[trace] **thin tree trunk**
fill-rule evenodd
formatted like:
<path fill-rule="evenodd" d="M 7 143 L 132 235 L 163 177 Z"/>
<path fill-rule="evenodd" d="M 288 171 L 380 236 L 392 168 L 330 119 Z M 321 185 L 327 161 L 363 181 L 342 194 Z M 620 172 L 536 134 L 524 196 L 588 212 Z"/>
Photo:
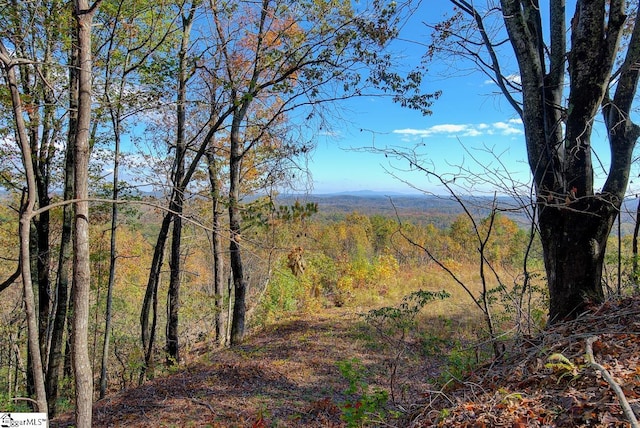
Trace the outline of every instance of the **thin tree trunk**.
<path fill-rule="evenodd" d="M 47 412 L 47 402 L 38 330 L 38 323 L 36 317 L 35 297 L 31 278 L 30 249 L 30 230 L 37 194 L 35 175 L 31 159 L 32 155 L 23 115 L 23 110 L 15 72 L 15 65 L 11 63 L 9 53 L 0 40 L 0 53 L 11 96 L 14 118 L 16 123 L 18 142 L 20 146 L 27 184 L 27 190 L 26 199 L 21 206 L 19 226 L 20 246 L 20 252 L 23 286 L 23 296 L 27 318 L 28 332 L 28 347 L 32 360 L 32 371 L 36 396 L 37 407 L 39 412 Z"/>
<path fill-rule="evenodd" d="M 47 360 L 49 322 L 52 311 L 52 296 L 50 282 L 50 272 L 49 268 L 51 260 L 50 251 L 50 218 L 49 211 L 43 211 L 38 217 L 35 222 L 37 259 L 36 265 L 38 286 L 38 313 L 39 335 L 41 354 L 45 365 Z M 40 177 L 37 181 L 39 207 L 45 207 L 49 205 L 50 199 L 48 195 L 48 184 L 44 178 Z"/>
<path fill-rule="evenodd" d="M 50 214 L 48 210 L 41 213 L 36 221 L 38 254 L 37 259 L 38 280 L 39 320 L 41 351 L 44 365 L 48 362 L 49 347 L 52 331 L 54 310 L 51 283 L 51 275 L 50 271 L 51 257 L 50 232 Z M 34 167 L 38 192 L 38 207 L 47 207 L 50 203 L 49 191 L 51 165 L 55 150 L 53 142 L 55 129 L 53 125 L 54 119 L 54 108 L 56 101 L 48 82 L 52 80 L 50 67 L 45 67 L 43 71 L 44 79 L 42 86 L 44 105 L 44 111 L 38 156 Z M 46 65 L 51 62 L 51 50 L 48 41 L 44 61 Z M 39 130 L 35 130 L 33 135 L 37 135 Z"/>
<path fill-rule="evenodd" d="M 79 200 L 75 205 L 75 231 L 73 239 L 74 257 L 73 282 L 73 363 L 75 375 L 75 406 L 76 426 L 83 428 L 91 428 L 93 395 L 93 380 L 92 369 L 88 351 L 88 332 L 90 289 L 89 205 L 88 172 L 90 152 L 90 129 L 92 90 L 92 53 L 91 48 L 92 22 L 99 0 L 90 8 L 87 0 L 75 0 L 75 16 L 78 28 L 78 62 L 79 66 L 78 81 L 79 98 L 78 107 L 78 122 L 74 153 L 75 168 L 74 183 L 75 198 Z"/>
<path fill-rule="evenodd" d="M 56 404 L 58 396 L 58 386 L 61 369 L 64 361 L 62 350 L 68 305 L 69 271 L 70 266 L 73 213 L 73 207 L 66 204 L 63 208 L 63 215 L 62 230 L 59 253 L 56 289 L 55 317 L 54 317 L 46 382 L 50 416 L 54 417 L 57 411 Z M 70 113 L 67 150 L 65 156 L 64 190 L 63 199 L 68 200 L 73 198 L 74 163 L 73 150 L 73 143 L 75 139 L 77 104 L 78 98 L 76 68 L 72 66 L 69 71 L 70 79 Z M 70 64 L 76 64 L 75 49 L 72 49 Z"/>
<path fill-rule="evenodd" d="M 170 226 L 173 216 L 170 212 L 166 212 L 163 218 L 156 242 L 147 285 L 140 316 L 141 332 L 141 337 L 144 354 L 144 362 L 139 379 L 139 384 L 143 383 L 149 368 L 153 353 L 153 349 L 155 336 L 155 328 L 157 321 L 157 295 L 160 278 L 161 269 L 163 264 L 165 248 Z"/>
<path fill-rule="evenodd" d="M 187 82 L 191 74 L 188 68 L 188 51 L 190 43 L 190 35 L 196 8 L 194 3 L 191 3 L 188 13 L 182 17 L 183 29 L 181 47 L 179 54 L 179 63 L 178 86 L 176 114 L 177 114 L 177 128 L 173 182 L 176 187 L 173 193 L 175 214 L 173 227 L 170 260 L 170 280 L 167 299 L 168 313 L 166 342 L 167 348 L 167 364 L 171 365 L 180 363 L 178 330 L 179 324 L 179 317 L 181 274 L 181 256 L 182 216 L 184 201 L 184 194 L 186 187 L 183 182 L 185 173 L 186 139 L 186 122 Z"/>
<path fill-rule="evenodd" d="M 170 258 L 170 279 L 167 298 L 168 314 L 166 336 L 166 343 L 167 353 L 166 362 L 168 366 L 180 363 L 178 330 L 179 322 L 179 298 L 181 275 L 181 244 L 182 220 L 180 215 L 176 215 L 174 219 L 172 235 Z M 178 196 L 180 210 L 177 212 L 181 212 L 182 202 L 183 198 Z"/>
<path fill-rule="evenodd" d="M 115 284 L 116 266 L 118 256 L 117 249 L 118 204 L 113 203 L 112 208 L 110 246 L 110 262 L 105 314 L 105 327 L 102 354 L 99 397 L 104 398 L 108 384 L 108 371 L 109 349 L 111 331 L 113 289 Z M 120 118 L 118 112 L 112 115 L 113 120 L 115 145 L 114 154 L 113 187 L 112 200 L 117 201 L 119 197 L 119 166 L 120 144 Z"/>
<path fill-rule="evenodd" d="M 67 324 L 67 334 L 65 342 L 64 355 L 63 373 L 63 377 L 71 379 L 73 376 L 73 372 L 72 355 L 73 351 L 72 346 L 73 328 L 71 316 L 74 312 L 73 309 L 74 305 L 73 298 L 68 298 L 68 309 L 67 313 L 68 317 Z M 73 294 L 73 282 L 71 282 L 70 296 L 74 295 Z M 71 251 L 71 257 L 73 254 Z M 73 252 L 73 245 L 72 250 Z"/>
<path fill-rule="evenodd" d="M 230 343 L 233 346 L 241 343 L 245 335 L 246 291 L 247 286 L 245 277 L 240 244 L 241 240 L 241 217 L 239 207 L 240 183 L 242 152 L 239 131 L 241 119 L 244 115 L 242 111 L 246 112 L 246 103 L 239 113 L 234 116 L 230 136 L 230 144 L 231 148 L 230 159 L 229 217 L 230 229 L 230 264 L 233 275 L 234 293 L 233 317 L 231 322 Z"/>
<path fill-rule="evenodd" d="M 639 281 L 640 279 L 640 273 L 638 267 L 638 237 L 640 229 L 640 199 L 639 197 L 636 211 L 636 215 L 633 234 L 632 245 L 633 264 L 632 271 L 632 275 L 633 281 L 637 289 L 640 285 Z"/>
<path fill-rule="evenodd" d="M 213 148 L 207 151 L 208 171 L 211 189 L 212 205 L 213 228 L 212 237 L 213 269 L 214 291 L 214 321 L 215 341 L 218 346 L 224 346 L 225 342 L 224 324 L 222 317 L 224 271 L 221 237 L 221 229 L 220 225 L 222 213 L 220 211 L 220 189 L 215 161 L 215 157 Z"/>

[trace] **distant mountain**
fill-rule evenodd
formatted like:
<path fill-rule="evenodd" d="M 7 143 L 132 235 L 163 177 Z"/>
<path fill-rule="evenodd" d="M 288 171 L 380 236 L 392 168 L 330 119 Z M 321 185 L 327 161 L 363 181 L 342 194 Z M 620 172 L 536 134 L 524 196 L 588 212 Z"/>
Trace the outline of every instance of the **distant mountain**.
<path fill-rule="evenodd" d="M 354 191 L 345 191 L 339 192 L 329 193 L 313 194 L 320 197 L 345 196 L 371 197 L 404 196 L 420 196 L 416 194 L 411 195 L 404 193 L 392 191 L 384 191 L 362 190 L 356 190 Z"/>
<path fill-rule="evenodd" d="M 462 206 L 455 200 L 448 196 L 426 195 L 412 195 L 390 192 L 366 191 L 359 191 L 328 194 L 294 195 L 281 195 L 277 197 L 276 203 L 282 205 L 291 205 L 297 200 L 303 203 L 310 202 L 318 203 L 319 212 L 318 216 L 327 218 L 338 219 L 355 212 L 367 215 L 379 215 L 394 217 L 420 224 L 426 224 L 431 223 L 440 228 L 446 228 L 460 215 L 465 213 Z M 503 196 L 498 197 L 496 201 L 499 211 L 513 220 L 523 228 L 529 228 L 531 221 L 527 212 L 515 198 Z M 477 219 L 486 218 L 490 213 L 494 200 L 492 196 L 464 197 L 463 199 L 466 209 Z M 621 230 L 623 236 L 632 233 L 638 201 L 632 197 L 623 203 Z M 616 233 L 617 228 L 613 228 L 612 233 Z"/>
<path fill-rule="evenodd" d="M 295 195 L 279 195 L 275 203 L 282 205 L 292 205 L 296 200 L 303 203 L 314 202 L 318 204 L 319 211 L 318 216 L 328 218 L 339 218 L 351 213 L 356 212 L 367 215 L 380 215 L 399 218 L 422 224 L 431 223 L 441 228 L 448 227 L 459 215 L 464 213 L 462 206 L 450 197 L 444 196 L 391 193 L 372 191 L 358 191 L 327 194 Z M 493 197 L 468 198 L 464 202 L 465 206 L 474 217 L 478 219 L 483 218 L 489 215 L 493 202 Z M 529 224 L 524 210 L 513 210 L 517 205 L 515 200 L 511 198 L 498 198 L 498 206 L 511 218 L 523 227 Z"/>

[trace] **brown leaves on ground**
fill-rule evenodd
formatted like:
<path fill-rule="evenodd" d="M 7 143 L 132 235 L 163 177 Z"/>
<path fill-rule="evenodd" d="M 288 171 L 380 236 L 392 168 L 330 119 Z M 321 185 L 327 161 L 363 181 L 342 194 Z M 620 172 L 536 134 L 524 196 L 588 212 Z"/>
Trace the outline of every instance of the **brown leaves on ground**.
<path fill-rule="evenodd" d="M 315 315 L 306 314 L 301 318 L 270 327 L 247 339 L 246 344 L 229 349 L 211 350 L 204 346 L 189 358 L 194 361 L 177 373 L 149 381 L 140 387 L 123 391 L 107 397 L 94 405 L 93 423 L 94 427 L 265 427 L 345 427 L 341 408 L 350 398 L 343 392 L 350 386 L 340 373 L 336 362 L 357 358 L 366 370 L 366 380 L 371 387 L 388 388 L 389 376 L 389 360 L 394 354 L 394 350 L 375 347 L 367 328 L 361 324 L 359 316 L 344 308 L 334 308 Z M 425 389 L 424 361 L 414 359 L 399 371 L 398 384 L 402 386 L 406 399 L 411 400 Z M 52 427 L 69 426 L 72 422 L 70 414 L 53 421 Z"/>
<path fill-rule="evenodd" d="M 502 360 L 480 368 L 470 377 L 447 390 L 429 397 L 429 402 L 422 405 L 412 418 L 411 427 L 627 427 L 631 424 L 625 419 L 619 402 L 612 389 L 599 372 L 590 366 L 585 358 L 585 344 L 588 337 L 599 336 L 593 347 L 596 362 L 602 364 L 621 387 L 637 417 L 640 403 L 640 299 L 636 297 L 618 301 L 610 301 L 573 321 L 555 326 L 536 339 L 522 340 L 514 346 L 515 352 Z"/>
<path fill-rule="evenodd" d="M 202 347 L 191 363 L 173 375 L 157 378 L 139 387 L 111 395 L 94 405 L 94 427 L 101 427 L 344 427 L 343 407 L 349 398 L 344 394 L 349 384 L 340 374 L 336 362 L 356 357 L 367 370 L 367 381 L 370 386 L 389 389 L 389 375 L 395 349 L 375 345 L 359 322 L 359 318 L 342 307 L 312 316 L 308 315 L 267 329 L 250 338 L 246 344 L 233 349 L 213 350 Z M 629 298 L 621 301 L 610 301 L 573 321 L 555 326 L 536 338 L 520 339 L 502 359 L 480 367 L 469 377 L 439 391 L 426 381 L 438 376 L 442 362 L 412 357 L 402 360 L 395 382 L 402 396 L 388 406 L 402 416 L 378 422 L 380 426 L 415 427 L 628 427 L 619 403 L 607 382 L 585 360 L 585 341 L 596 334 L 600 339 L 593 344 L 595 360 L 606 368 L 622 388 L 633 409 L 640 409 L 640 298 Z M 52 428 L 71 425 L 71 415 L 53 421 Z"/>

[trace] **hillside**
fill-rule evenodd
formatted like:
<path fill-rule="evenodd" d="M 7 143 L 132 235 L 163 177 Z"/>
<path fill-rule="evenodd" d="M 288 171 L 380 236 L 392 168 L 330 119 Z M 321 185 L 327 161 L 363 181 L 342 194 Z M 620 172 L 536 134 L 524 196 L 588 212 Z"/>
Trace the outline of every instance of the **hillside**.
<path fill-rule="evenodd" d="M 380 192 L 370 192 L 341 193 L 320 195 L 297 195 L 279 196 L 276 203 L 285 205 L 291 204 L 297 200 L 304 202 L 314 202 L 318 204 L 320 216 L 335 219 L 355 211 L 367 215 L 380 215 L 392 218 L 398 217 L 404 221 L 408 220 L 420 224 L 432 223 L 440 228 L 446 228 L 464 211 L 460 203 L 448 196 L 424 195 L 387 194 Z M 527 217 L 524 209 L 516 209 L 522 206 L 511 198 L 502 197 L 497 199 L 498 209 L 503 212 L 523 227 L 528 224 Z M 493 201 L 491 197 L 464 198 L 463 203 L 474 217 L 481 218 L 489 215 Z"/>
<path fill-rule="evenodd" d="M 620 301 L 610 301 L 580 316 L 576 321 L 560 324 L 537 337 L 523 338 L 513 345 L 503 360 L 494 361 L 479 368 L 451 388 L 430 396 L 428 403 L 412 416 L 411 427 L 453 426 L 458 427 L 625 427 L 630 426 L 612 386 L 601 372 L 589 363 L 586 357 L 588 341 L 593 340 L 592 349 L 595 363 L 600 364 L 611 376 L 622 392 L 636 418 L 640 417 L 640 324 L 640 300 L 637 296 Z"/>
<path fill-rule="evenodd" d="M 115 393 L 94 405 L 94 426 L 155 427 L 159 426 L 230 427 L 344 427 L 357 410 L 366 407 L 374 411 L 358 420 L 365 426 L 432 427 L 628 427 L 612 387 L 585 360 L 585 342 L 592 336 L 598 337 L 593 346 L 596 361 L 609 371 L 635 410 L 640 400 L 640 374 L 638 367 L 640 356 L 640 298 L 629 298 L 622 301 L 611 301 L 582 316 L 576 321 L 559 325 L 537 337 L 524 338 L 507 346 L 503 359 L 485 364 L 463 378 L 453 378 L 443 387 L 430 383 L 446 370 L 446 349 L 428 358 L 415 358 L 414 348 L 397 368 L 394 399 L 376 402 L 376 388 L 389 392 L 390 371 L 398 351 L 372 340 L 372 333 L 351 310 L 336 308 L 285 321 L 250 338 L 245 345 L 229 350 L 211 350 L 203 343 L 194 351 L 188 364 L 178 372 L 149 381 L 140 387 Z M 54 420 L 51 427 L 70 427 L 70 415 Z M 357 390 L 348 391 L 351 382 Z"/>
<path fill-rule="evenodd" d="M 391 217 L 398 217 L 404 221 L 410 220 L 418 224 L 432 223 L 439 228 L 446 228 L 464 211 L 460 204 L 450 196 L 430 195 L 385 194 L 384 192 L 364 191 L 327 194 L 307 195 L 280 195 L 277 199 L 278 204 L 288 205 L 297 201 L 318 203 L 320 216 L 335 219 L 355 211 L 368 215 L 381 215 Z M 501 196 L 496 199 L 498 211 L 509 217 L 525 229 L 530 227 L 530 214 L 526 212 L 523 206 L 527 199 L 520 201 L 511 197 Z M 481 218 L 489 216 L 494 199 L 490 196 L 479 196 L 471 198 L 463 196 L 462 200 L 466 207 L 474 217 Z M 621 222 L 621 230 L 623 235 L 632 233 L 638 202 L 634 197 L 623 202 Z"/>
<path fill-rule="evenodd" d="M 362 397 L 359 391 L 353 394 L 348 393 L 349 381 L 358 378 L 369 385 L 369 389 L 389 390 L 389 361 L 394 358 L 394 350 L 372 340 L 372 332 L 360 322 L 360 317 L 352 309 L 332 308 L 315 315 L 311 314 L 287 320 L 258 333 L 241 346 L 232 349 L 210 350 L 205 343 L 191 351 L 187 365 L 176 373 L 157 378 L 139 387 L 113 394 L 95 404 L 93 427 L 125 426 L 130 427 L 172 426 L 213 427 L 339 427 L 344 426 L 341 407 L 351 402 L 355 405 Z M 413 358 L 399 372 L 395 382 L 402 387 L 402 396 L 398 396 L 398 402 L 408 402 L 430 388 L 426 381 L 428 375 L 435 375 L 442 361 L 435 360 L 427 362 Z M 52 422 L 51 427 L 71 427 L 70 414 Z M 339 364 L 352 365 L 353 377 L 341 375 Z M 399 410 L 398 406 L 390 405 L 388 410 Z"/>

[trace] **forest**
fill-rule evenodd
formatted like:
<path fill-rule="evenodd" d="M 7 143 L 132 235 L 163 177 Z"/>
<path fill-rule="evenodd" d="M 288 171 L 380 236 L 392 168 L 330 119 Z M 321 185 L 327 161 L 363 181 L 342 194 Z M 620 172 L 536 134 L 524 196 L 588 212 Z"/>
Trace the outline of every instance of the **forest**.
<path fill-rule="evenodd" d="M 629 185 L 637 168 L 634 151 L 640 128 L 634 121 L 640 58 L 638 2 L 565 0 L 476 2 L 450 0 L 447 16 L 423 16 L 429 36 L 413 41 L 425 50 L 419 65 L 403 64 L 393 46 L 407 20 L 421 10 L 419 1 L 258 0 L 254 1 L 38 0 L 1 2 L 0 59 L 4 75 L 0 93 L 0 219 L 0 330 L 0 412 L 43 412 L 58 426 L 162 425 L 229 426 L 499 426 L 501 418 L 514 426 L 635 426 L 639 393 L 631 350 L 636 348 L 639 215 Z M 451 59 L 487 76 L 523 126 L 531 182 L 517 183 L 496 154 L 494 163 L 476 171 L 460 165 L 456 174 L 440 174 L 416 147 L 372 147 L 367 150 L 409 165 L 404 171 L 439 184 L 442 193 L 403 198 L 319 197 L 298 190 L 313 187 L 307 166 L 319 136 L 332 133 L 344 102 L 358 97 L 385 98 L 428 117 L 437 107 L 442 90 L 426 90 L 430 65 Z M 604 161 L 592 147 L 592 134 L 603 131 L 611 156 Z M 229 400 L 245 393 L 246 409 L 234 401 L 227 412 L 213 400 Z M 480 402 L 478 387 L 495 391 L 488 402 Z M 227 387 L 214 395 L 208 377 Z M 278 401 L 264 386 L 283 387 Z M 551 400 L 542 392 L 567 386 Z M 124 421 L 140 411 L 148 421 Z"/>

